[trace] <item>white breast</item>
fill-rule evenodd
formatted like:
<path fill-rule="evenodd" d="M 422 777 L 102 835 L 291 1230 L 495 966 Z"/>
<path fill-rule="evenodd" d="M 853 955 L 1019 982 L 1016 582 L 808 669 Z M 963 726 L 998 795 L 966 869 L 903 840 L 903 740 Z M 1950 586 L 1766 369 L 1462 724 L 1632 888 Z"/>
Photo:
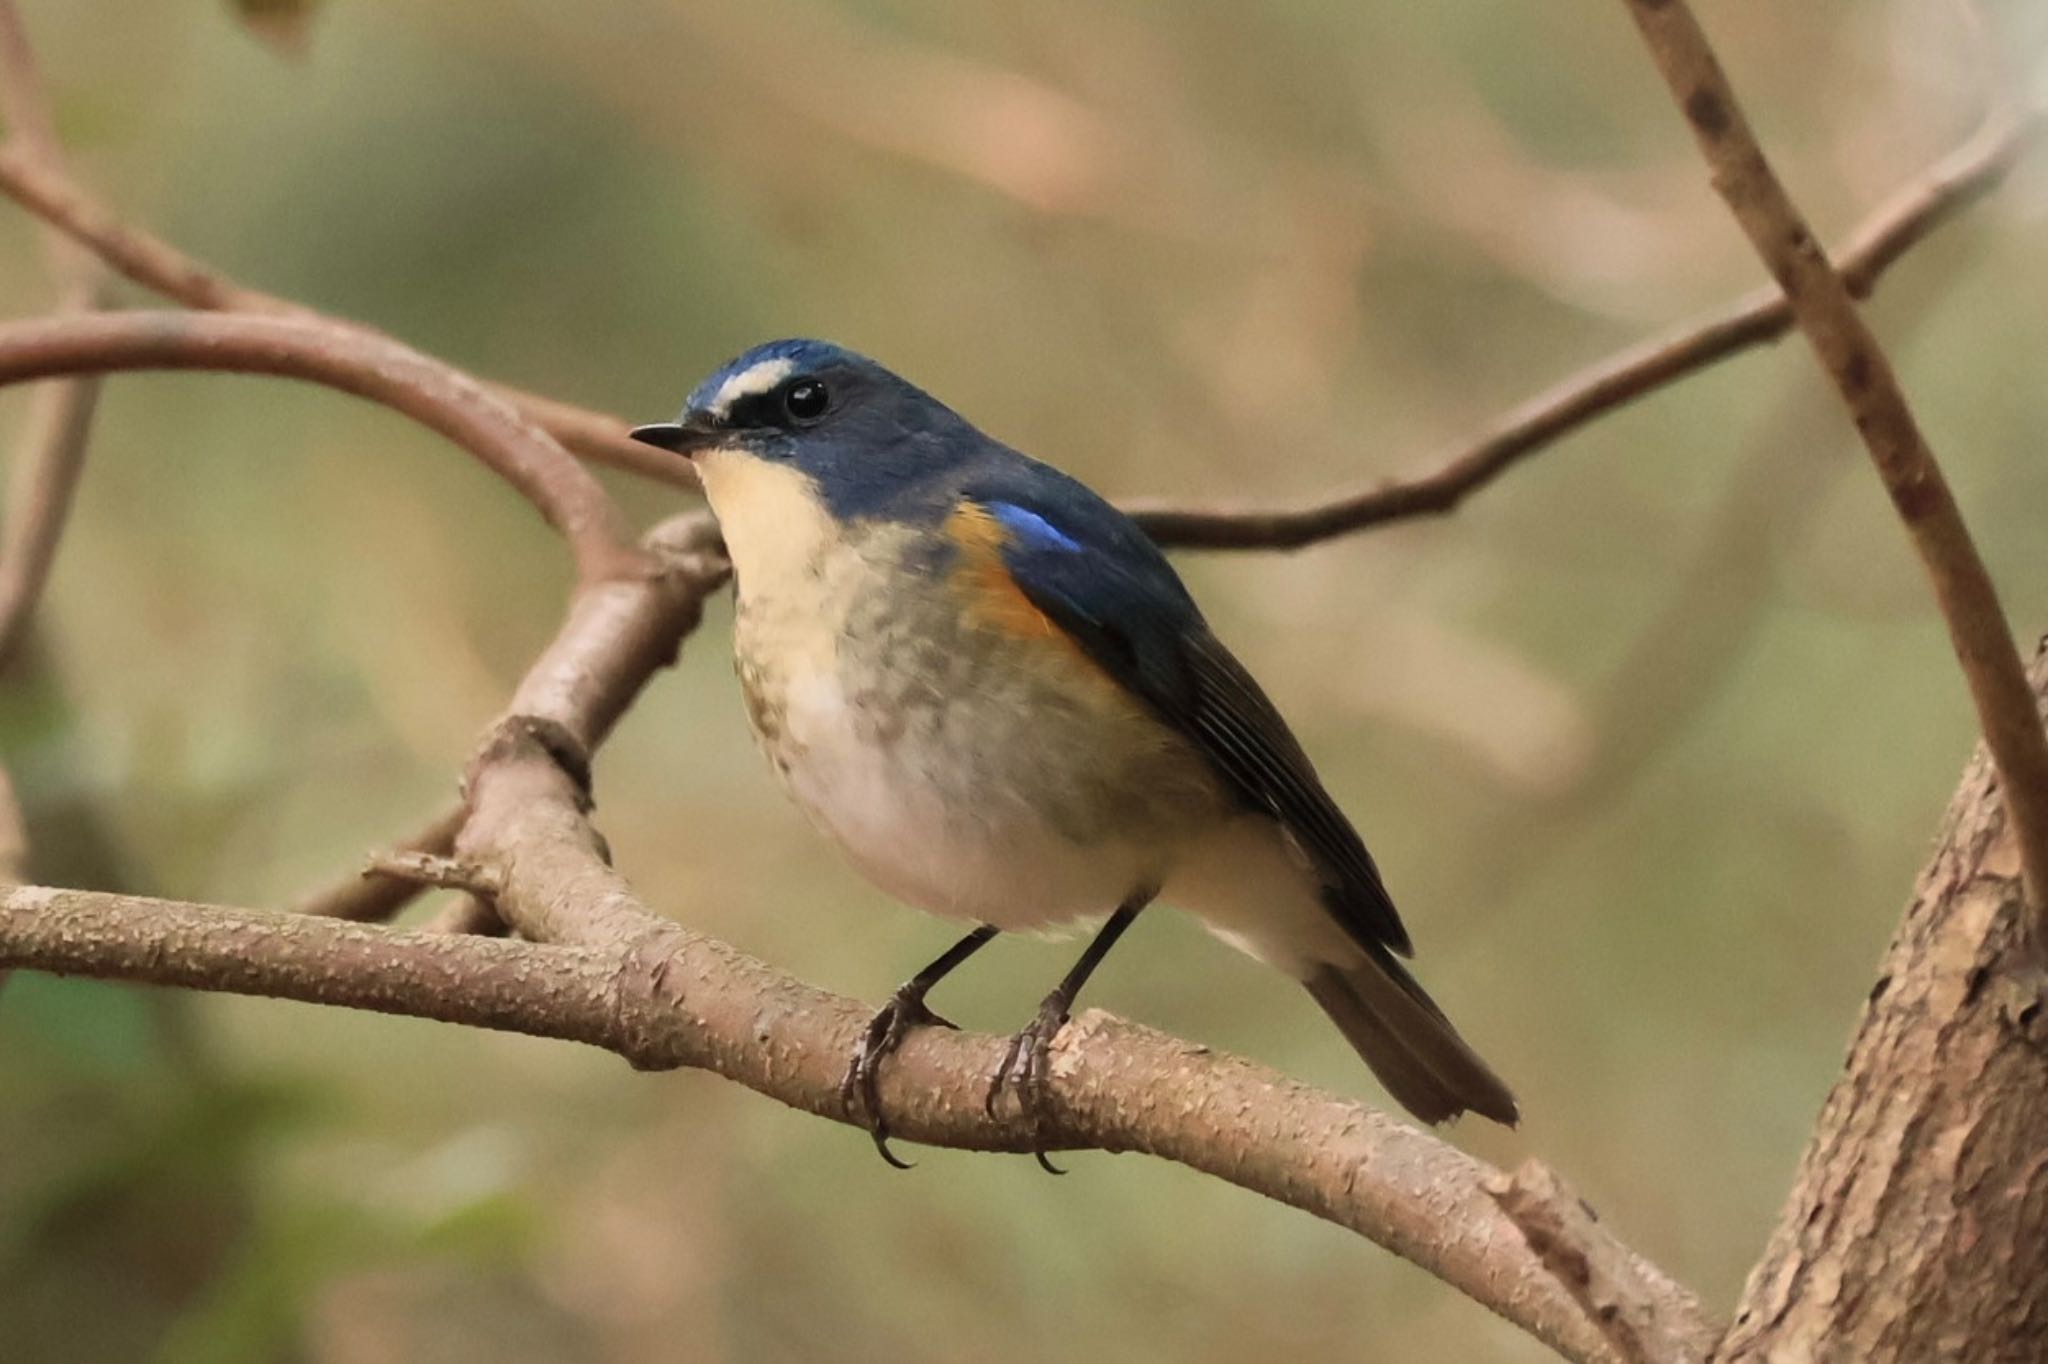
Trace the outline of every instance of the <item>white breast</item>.
<path fill-rule="evenodd" d="M 891 589 L 885 576 L 895 541 L 871 527 L 857 543 L 832 522 L 810 480 L 795 469 L 732 452 L 713 451 L 698 458 L 707 491 L 719 516 L 737 575 L 736 656 L 757 737 L 797 802 L 876 885 L 920 909 L 1025 930 L 1109 912 L 1138 885 L 1157 876 L 1158 851 L 1105 840 L 1083 844 L 1052 829 L 962 745 L 991 743 L 990 725 L 1030 721 L 999 706 L 986 718 L 907 731 L 874 692 L 900 680 L 876 676 L 859 696 L 848 691 L 864 661 L 843 659 L 841 633 L 849 616 Z"/>

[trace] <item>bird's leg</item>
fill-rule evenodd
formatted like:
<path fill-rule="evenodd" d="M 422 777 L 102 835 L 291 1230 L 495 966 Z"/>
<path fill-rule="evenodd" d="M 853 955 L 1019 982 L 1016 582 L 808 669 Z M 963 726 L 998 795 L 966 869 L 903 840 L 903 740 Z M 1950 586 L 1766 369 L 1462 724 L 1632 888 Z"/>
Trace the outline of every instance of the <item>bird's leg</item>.
<path fill-rule="evenodd" d="M 1042 1002 L 1036 1018 L 1013 1038 L 1004 1058 L 991 1079 L 984 1106 L 990 1118 L 995 1116 L 997 1100 L 1005 1087 L 1015 1089 L 1023 1113 L 1037 1131 L 1044 1129 L 1049 1112 L 1049 1054 L 1051 1043 L 1070 1017 L 1071 1006 L 1082 987 L 1109 951 L 1149 901 L 1151 892 L 1131 898 L 1117 909 L 1098 932 L 1075 965 Z M 1054 1174 L 1064 1173 L 1051 1163 L 1042 1148 L 1032 1152 L 1041 1167 Z"/>
<path fill-rule="evenodd" d="M 997 935 L 997 928 L 986 925 L 978 927 L 903 984 L 871 1020 L 840 1085 L 841 1100 L 851 1113 L 857 1100 L 879 1153 L 888 1164 L 903 1170 L 911 1166 L 893 1155 L 887 1144 L 889 1128 L 879 1102 L 878 1081 L 881 1062 L 898 1048 L 910 1029 L 921 1025 L 955 1026 L 926 1007 L 925 996 L 944 977 Z"/>

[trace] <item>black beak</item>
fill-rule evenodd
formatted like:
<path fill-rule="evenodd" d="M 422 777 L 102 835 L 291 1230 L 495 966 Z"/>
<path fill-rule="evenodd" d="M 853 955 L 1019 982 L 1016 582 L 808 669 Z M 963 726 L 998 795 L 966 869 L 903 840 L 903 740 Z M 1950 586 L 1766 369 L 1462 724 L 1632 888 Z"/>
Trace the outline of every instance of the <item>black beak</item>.
<path fill-rule="evenodd" d="M 722 433 L 712 427 L 690 423 L 658 423 L 635 427 L 628 434 L 634 440 L 686 457 L 717 442 Z"/>

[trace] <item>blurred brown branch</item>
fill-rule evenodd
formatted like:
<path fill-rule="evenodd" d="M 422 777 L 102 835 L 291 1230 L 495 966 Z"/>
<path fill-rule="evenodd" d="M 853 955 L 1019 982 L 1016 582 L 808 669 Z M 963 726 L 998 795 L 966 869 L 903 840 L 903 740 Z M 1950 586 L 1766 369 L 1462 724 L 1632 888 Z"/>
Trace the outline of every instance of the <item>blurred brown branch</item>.
<path fill-rule="evenodd" d="M 1767 287 L 1743 296 L 1718 313 L 1633 346 L 1560 382 L 1503 415 L 1466 448 L 1442 458 L 1431 472 L 1405 479 L 1384 480 L 1298 508 L 1273 511 L 1247 507 L 1180 507 L 1160 499 L 1126 507 L 1159 544 L 1181 549 L 1293 549 L 1393 521 L 1447 513 L 1521 460 L 1604 413 L 1741 351 L 1778 338 L 1792 327 L 1792 312 L 1781 291 Z M 0 145 L 0 190 L 98 254 L 113 269 L 147 288 L 195 308 L 324 316 L 295 302 L 241 285 L 163 241 L 122 221 L 72 178 Z M 1903 189 L 1847 236 L 1841 273 L 1859 297 L 1872 293 L 1880 276 L 1917 242 L 2001 184 L 2039 132 L 2039 117 L 1994 121 Z M 626 438 L 621 420 L 520 390 L 497 386 L 500 395 L 520 406 L 578 455 L 679 486 L 695 487 L 687 466 Z"/>
<path fill-rule="evenodd" d="M 531 420 L 463 372 L 378 334 L 315 316 L 163 312 L 122 312 L 50 318 L 0 325 L 0 383 L 121 370 L 203 370 L 265 374 L 313 381 L 379 402 L 422 423 L 465 448 L 527 498 L 568 541 L 583 583 L 640 571 L 644 566 L 624 534 L 622 516 L 591 475 Z"/>
<path fill-rule="evenodd" d="M 54 561 L 82 469 L 99 388 L 97 376 L 82 376 L 44 384 L 38 388 L 10 478 L 4 523 L 0 523 L 0 674 L 4 672 L 22 643 Z M 40 71 L 16 7 L 8 0 L 0 0 L 0 113 L 7 127 L 7 144 L 25 161 L 61 169 L 64 157 Z M 40 230 L 50 273 L 59 286 L 58 312 L 78 312 L 98 306 L 104 271 L 91 255 L 51 224 Z"/>
<path fill-rule="evenodd" d="M 1763 153 L 1707 40 L 1685 0 L 1630 0 L 1630 11 L 1712 170 L 1713 184 L 1783 290 L 1798 324 L 1840 394 L 1929 575 L 1991 753 L 2001 773 L 2004 798 L 2018 841 L 2038 939 L 2048 944 L 2048 744 L 2012 633 L 1990 577 L 1886 354 L 1857 308 L 1849 286 L 1833 266 Z"/>
<path fill-rule="evenodd" d="M 78 242 L 123 276 L 163 296 L 203 311 L 239 312 L 316 319 L 375 338 L 392 339 L 374 328 L 332 317 L 287 299 L 243 286 L 144 231 L 126 224 L 59 167 L 11 140 L 0 147 L 0 188 L 41 220 Z M 505 385 L 486 385 L 503 401 L 510 403 L 581 457 L 681 487 L 696 486 L 688 466 L 627 438 L 627 424 L 620 419 Z"/>
<path fill-rule="evenodd" d="M 1174 547 L 1233 550 L 1295 548 L 1389 522 L 1451 512 L 1472 494 L 1533 453 L 1607 412 L 1751 347 L 1775 340 L 1793 328 L 1794 310 L 1782 290 L 1768 286 L 1746 294 L 1718 312 L 1597 362 L 1501 416 L 1469 445 L 1441 460 L 1432 472 L 1405 479 L 1385 480 L 1298 508 L 1268 511 L 1247 507 L 1185 508 L 1151 501 L 1126 508 L 1157 542 Z M 2037 136 L 2041 119 L 2034 115 L 2022 120 L 1988 122 L 1974 136 L 1892 197 L 1847 237 L 1840 274 L 1857 298 L 1870 295 L 1885 270 L 1936 228 L 2000 185 Z"/>
<path fill-rule="evenodd" d="M 18 883 L 25 875 L 28 849 L 25 824 L 21 808 L 5 769 L 0 767 L 0 885 Z"/>
<path fill-rule="evenodd" d="M 26 638 L 33 613 L 52 568 L 84 462 L 100 382 L 93 375 L 43 384 L 36 392 L 9 480 L 4 522 L 0 524 L 0 673 L 4 673 Z M 90 287 L 67 291 L 63 307 L 68 312 L 87 307 L 92 296 Z"/>

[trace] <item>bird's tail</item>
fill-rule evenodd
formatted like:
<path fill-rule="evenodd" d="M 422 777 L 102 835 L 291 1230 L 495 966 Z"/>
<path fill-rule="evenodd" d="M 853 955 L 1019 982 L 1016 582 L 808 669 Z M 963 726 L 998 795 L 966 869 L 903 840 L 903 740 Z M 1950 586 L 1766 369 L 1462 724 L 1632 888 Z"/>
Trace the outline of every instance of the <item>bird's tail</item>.
<path fill-rule="evenodd" d="M 1438 1124 L 1470 1110 L 1512 1127 L 1519 1119 L 1514 1095 L 1458 1034 L 1445 1016 L 1399 962 L 1381 948 L 1355 967 L 1323 966 L 1305 981 L 1308 991 L 1339 1028 L 1391 1094 L 1408 1111 L 1426 1123 Z"/>

